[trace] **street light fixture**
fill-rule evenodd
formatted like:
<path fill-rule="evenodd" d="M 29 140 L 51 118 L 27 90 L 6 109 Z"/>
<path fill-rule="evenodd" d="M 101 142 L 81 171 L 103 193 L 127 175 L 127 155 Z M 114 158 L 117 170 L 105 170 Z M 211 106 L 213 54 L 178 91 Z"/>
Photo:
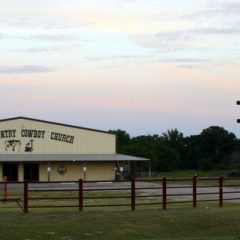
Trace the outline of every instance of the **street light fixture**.
<path fill-rule="evenodd" d="M 87 166 L 83 166 L 84 180 L 85 182 L 86 180 L 86 178 Z"/>

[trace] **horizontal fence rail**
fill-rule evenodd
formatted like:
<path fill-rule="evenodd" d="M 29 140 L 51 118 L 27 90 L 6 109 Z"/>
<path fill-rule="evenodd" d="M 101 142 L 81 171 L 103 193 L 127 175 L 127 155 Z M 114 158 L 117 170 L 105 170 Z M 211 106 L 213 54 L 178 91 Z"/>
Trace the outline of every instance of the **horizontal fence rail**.
<path fill-rule="evenodd" d="M 198 203 L 203 202 L 218 202 L 219 207 L 223 207 L 225 201 L 233 201 L 240 200 L 240 178 L 225 178 L 221 177 L 215 178 L 204 178 L 192 177 L 194 178 L 169 179 L 165 178 L 148 180 L 136 180 L 133 178 L 129 181 L 112 181 L 114 182 L 104 181 L 101 182 L 93 181 L 86 182 L 81 179 L 79 181 L 71 182 L 30 182 L 26 181 L 22 182 L 8 182 L 6 178 L 0 184 L 0 198 L 3 207 L 15 208 L 20 207 L 24 213 L 28 213 L 29 209 L 44 208 L 56 208 L 60 209 L 65 208 L 77 208 L 81 213 L 84 209 L 91 208 L 105 208 L 127 207 L 133 211 L 139 206 L 158 206 L 164 210 L 167 209 L 169 204 L 174 204 L 191 203 L 193 208 L 197 207 Z"/>

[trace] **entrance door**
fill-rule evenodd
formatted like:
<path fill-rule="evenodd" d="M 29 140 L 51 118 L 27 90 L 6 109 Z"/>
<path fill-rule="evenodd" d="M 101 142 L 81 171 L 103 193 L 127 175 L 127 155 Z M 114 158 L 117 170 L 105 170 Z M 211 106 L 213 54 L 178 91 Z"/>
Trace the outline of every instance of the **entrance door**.
<path fill-rule="evenodd" d="M 5 175 L 8 179 L 8 181 L 18 181 L 18 164 L 3 164 L 3 178 Z"/>
<path fill-rule="evenodd" d="M 39 181 L 39 164 L 24 164 L 24 179 L 30 181 Z"/>

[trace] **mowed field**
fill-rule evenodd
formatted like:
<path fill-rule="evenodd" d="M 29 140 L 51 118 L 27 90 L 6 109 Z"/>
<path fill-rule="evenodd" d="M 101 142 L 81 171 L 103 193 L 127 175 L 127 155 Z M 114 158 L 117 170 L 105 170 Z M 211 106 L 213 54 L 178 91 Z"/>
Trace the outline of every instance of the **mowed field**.
<path fill-rule="evenodd" d="M 108 209 L 102 210 L 94 209 L 78 212 L 77 209 L 36 209 L 27 214 L 22 213 L 19 209 L 9 209 L 1 206 L 0 211 L 0 240 L 19 240 L 56 239 L 60 240 L 91 239 L 101 239 L 112 240 L 123 239 L 136 240 L 145 239 L 152 240 L 156 239 L 173 240 L 235 240 L 240 239 L 240 203 L 231 203 L 227 202 L 223 208 L 219 208 L 217 203 L 205 203 L 199 204 L 197 208 L 193 209 L 190 204 L 172 204 L 167 210 L 153 209 L 138 209 L 133 212 L 121 208 L 114 210 Z"/>

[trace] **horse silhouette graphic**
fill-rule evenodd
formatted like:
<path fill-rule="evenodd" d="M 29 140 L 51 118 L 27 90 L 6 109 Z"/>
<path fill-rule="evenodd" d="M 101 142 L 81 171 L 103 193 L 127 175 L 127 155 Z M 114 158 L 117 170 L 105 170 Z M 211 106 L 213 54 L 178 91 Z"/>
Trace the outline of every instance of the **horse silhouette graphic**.
<path fill-rule="evenodd" d="M 5 141 L 5 151 L 12 150 L 10 151 L 15 151 L 17 145 L 18 147 L 18 151 L 20 151 L 21 142 L 20 140 L 16 140 L 12 139 L 12 140 Z"/>

